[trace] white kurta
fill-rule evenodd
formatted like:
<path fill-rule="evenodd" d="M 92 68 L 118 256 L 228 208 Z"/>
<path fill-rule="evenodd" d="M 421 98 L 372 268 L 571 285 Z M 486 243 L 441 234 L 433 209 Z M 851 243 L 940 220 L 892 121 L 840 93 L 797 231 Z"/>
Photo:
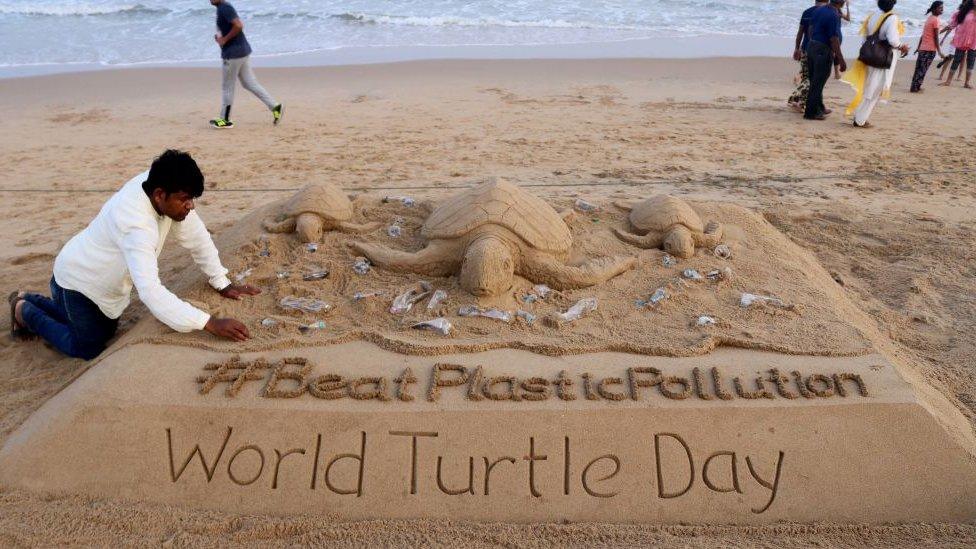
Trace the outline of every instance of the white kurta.
<path fill-rule="evenodd" d="M 892 66 L 888 69 L 883 69 L 868 67 L 863 96 L 861 103 L 854 112 L 854 121 L 859 125 L 865 124 L 877 104 L 891 87 L 899 56 L 897 52 L 893 55 Z M 899 17 L 893 13 L 884 23 L 880 31 L 880 37 L 885 40 L 895 49 L 902 45 L 899 30 Z M 877 11 L 867 18 L 867 34 L 873 33 L 878 23 L 884 16 L 883 12 Z"/>

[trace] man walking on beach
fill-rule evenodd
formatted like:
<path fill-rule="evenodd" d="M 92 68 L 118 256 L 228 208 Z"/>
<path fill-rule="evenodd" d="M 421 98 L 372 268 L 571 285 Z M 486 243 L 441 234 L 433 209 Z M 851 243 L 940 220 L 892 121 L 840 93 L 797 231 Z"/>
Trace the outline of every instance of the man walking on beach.
<path fill-rule="evenodd" d="M 841 48 L 842 37 L 841 24 L 841 9 L 847 0 L 830 0 L 830 4 L 815 9 L 810 18 L 810 40 L 807 53 L 810 76 L 810 89 L 805 110 L 804 118 L 811 120 L 824 120 L 831 111 L 823 105 L 823 91 L 836 63 L 842 73 L 848 69 Z"/>
<path fill-rule="evenodd" d="M 36 294 L 17 292 L 10 295 L 12 333 L 17 340 L 39 336 L 66 355 L 89 360 L 98 356 L 116 332 L 119 318 L 130 302 L 131 289 L 134 285 L 141 300 L 158 320 L 179 332 L 206 330 L 215 335 L 241 342 L 249 338 L 247 327 L 235 319 L 214 317 L 183 301 L 163 286 L 159 278 L 158 256 L 168 235 L 173 234 L 209 279 L 210 285 L 224 297 L 232 299 L 259 294 L 260 290 L 251 286 L 231 284 L 208 231 L 194 210 L 193 200 L 201 196 L 204 189 L 204 177 L 190 154 L 169 149 L 153 162 L 149 171 L 136 176 L 108 200 L 94 220 L 64 246 L 55 260 L 53 277 L 50 282 L 51 298 Z"/>
<path fill-rule="evenodd" d="M 242 86 L 261 100 L 272 112 L 274 125 L 279 124 L 283 114 L 283 105 L 275 101 L 257 80 L 250 64 L 250 57 L 252 50 L 243 32 L 243 23 L 232 5 L 224 0 L 208 0 L 217 10 L 216 23 L 218 31 L 214 38 L 220 47 L 223 64 L 222 91 L 222 104 L 220 113 L 216 119 L 210 121 L 211 126 L 218 129 L 229 129 L 234 125 L 230 117 L 236 89 L 236 80 L 240 79 Z"/>

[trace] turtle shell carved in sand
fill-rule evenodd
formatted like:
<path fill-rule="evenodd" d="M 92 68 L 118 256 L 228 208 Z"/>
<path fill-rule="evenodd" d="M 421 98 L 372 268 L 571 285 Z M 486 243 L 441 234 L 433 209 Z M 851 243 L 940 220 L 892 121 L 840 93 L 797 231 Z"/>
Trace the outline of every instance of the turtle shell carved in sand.
<path fill-rule="evenodd" d="M 572 235 L 562 216 L 544 201 L 505 181 L 495 179 L 452 197 L 435 209 L 423 225 L 421 233 L 428 241 L 426 247 L 417 252 L 403 252 L 368 243 L 351 243 L 352 247 L 375 264 L 384 268 L 434 276 L 449 276 L 459 272 L 461 286 L 472 295 L 489 297 L 500 295 L 512 287 L 514 274 L 536 283 L 544 283 L 556 289 L 570 289 L 586 287 L 601 283 L 636 266 L 636 258 L 614 257 L 591 260 L 579 266 L 566 265 L 573 243 Z"/>
<path fill-rule="evenodd" d="M 354 210 L 351 201 L 340 189 L 330 184 L 313 184 L 303 188 L 290 198 L 283 208 L 283 215 L 277 220 L 265 220 L 264 229 L 272 233 L 296 232 L 303 243 L 318 242 L 325 231 L 337 230 L 343 232 L 358 233 L 371 231 L 381 227 L 379 223 L 356 224 L 351 222 L 354 215 Z"/>
<path fill-rule="evenodd" d="M 631 210 L 628 219 L 634 232 L 615 229 L 617 236 L 624 241 L 644 249 L 660 247 L 676 257 L 687 258 L 693 256 L 697 246 L 713 248 L 719 244 L 724 232 L 721 225 L 714 222 L 704 225 L 700 217 L 688 203 L 676 197 L 661 194 L 632 206 L 618 203 L 619 207 Z"/>

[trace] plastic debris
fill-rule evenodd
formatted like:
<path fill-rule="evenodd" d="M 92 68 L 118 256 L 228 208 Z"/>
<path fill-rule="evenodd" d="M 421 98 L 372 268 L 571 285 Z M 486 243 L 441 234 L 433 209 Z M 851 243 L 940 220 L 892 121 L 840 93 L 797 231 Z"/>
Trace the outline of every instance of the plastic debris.
<path fill-rule="evenodd" d="M 471 305 L 461 306 L 458 312 L 459 316 L 466 317 L 475 317 L 477 316 L 489 318 L 502 321 L 508 323 L 512 321 L 512 313 L 493 308 L 489 309 L 484 309 Z"/>
<path fill-rule="evenodd" d="M 413 207 L 416 203 L 415 199 L 408 196 L 391 195 L 383 198 L 382 203 L 401 202 L 405 206 L 409 207 Z"/>
<path fill-rule="evenodd" d="M 280 280 L 284 279 L 289 277 L 291 273 L 288 271 L 280 271 L 276 273 L 276 277 Z"/>
<path fill-rule="evenodd" d="M 715 269 L 710 271 L 706 274 L 706 278 L 712 281 L 731 280 L 733 274 L 731 268 L 727 267 L 721 270 Z"/>
<path fill-rule="evenodd" d="M 356 273 L 361 275 L 365 275 L 369 272 L 371 268 L 371 264 L 368 259 L 363 257 L 358 257 L 353 265 L 353 269 Z"/>
<path fill-rule="evenodd" d="M 387 229 L 387 234 L 392 238 L 399 238 L 402 234 L 402 228 L 396 224 L 392 224 Z"/>
<path fill-rule="evenodd" d="M 523 297 L 523 301 L 530 304 L 536 302 L 539 298 L 540 297 L 535 294 L 532 293 L 528 294 Z"/>
<path fill-rule="evenodd" d="M 361 291 L 357 292 L 353 295 L 353 301 L 360 301 L 364 299 L 385 295 L 383 291 Z"/>
<path fill-rule="evenodd" d="M 553 291 L 549 286 L 542 284 L 540 284 L 533 287 L 533 292 L 542 299 L 546 299 Z"/>
<path fill-rule="evenodd" d="M 262 257 L 269 257 L 271 256 L 271 252 L 269 248 L 266 243 L 264 248 L 259 252 L 259 256 Z"/>
<path fill-rule="evenodd" d="M 668 298 L 669 296 L 665 288 L 657 288 L 647 300 L 638 300 L 636 303 L 639 308 L 647 307 L 652 307 L 656 306 Z"/>
<path fill-rule="evenodd" d="M 535 323 L 537 316 L 527 311 L 521 310 L 516 311 L 516 316 L 524 321 L 526 324 L 531 325 Z"/>
<path fill-rule="evenodd" d="M 326 329 L 327 325 L 324 321 L 318 321 L 307 325 L 303 325 L 299 326 L 300 332 L 305 333 L 316 330 L 321 330 Z"/>
<path fill-rule="evenodd" d="M 715 318 L 707 315 L 702 315 L 697 318 L 696 325 L 700 327 L 714 326 L 717 322 Z"/>
<path fill-rule="evenodd" d="M 333 307 L 328 303 L 321 300 L 310 298 L 301 298 L 293 296 L 288 296 L 281 299 L 279 303 L 283 308 L 288 309 L 300 310 L 305 312 L 314 313 L 328 311 Z"/>
<path fill-rule="evenodd" d="M 443 290 L 436 290 L 432 295 L 427 305 L 427 310 L 433 310 L 440 306 L 443 301 L 448 297 L 448 293 Z"/>
<path fill-rule="evenodd" d="M 278 321 L 272 318 L 265 318 L 261 321 L 261 325 L 266 328 L 270 328 L 276 326 L 278 323 Z"/>
<path fill-rule="evenodd" d="M 731 259 L 733 254 L 731 249 L 728 245 L 724 244 L 720 244 L 716 246 L 713 252 L 715 256 L 721 259 L 727 260 Z"/>
<path fill-rule="evenodd" d="M 241 282 L 247 278 L 248 277 L 252 275 L 253 271 L 254 270 L 249 268 L 236 275 L 234 277 L 236 282 Z"/>
<path fill-rule="evenodd" d="M 561 321 L 568 322 L 577 320 L 587 313 L 597 310 L 598 304 L 598 298 L 586 298 L 580 300 L 566 311 L 565 313 L 560 313 L 556 315 Z"/>
<path fill-rule="evenodd" d="M 740 306 L 746 308 L 758 304 L 764 304 L 783 309 L 792 309 L 793 306 L 787 304 L 777 297 L 759 295 L 748 293 L 743 293 L 740 299 Z"/>
<path fill-rule="evenodd" d="M 701 281 L 705 279 L 700 273 L 700 272 L 694 269 L 686 269 L 682 272 L 682 276 L 686 279 L 696 281 Z"/>
<path fill-rule="evenodd" d="M 662 263 L 664 267 L 671 267 L 676 266 L 678 262 L 674 257 L 669 254 L 665 254 L 662 259 Z"/>
<path fill-rule="evenodd" d="M 449 335 L 453 327 L 449 320 L 442 317 L 417 323 L 412 326 L 413 329 L 438 332 L 443 335 Z"/>
<path fill-rule="evenodd" d="M 311 272 L 303 275 L 303 281 L 316 281 L 326 279 L 329 275 L 329 269 L 322 269 L 317 271 Z"/>
<path fill-rule="evenodd" d="M 312 253 L 317 252 L 317 251 L 319 247 L 317 243 L 307 243 L 305 247 L 306 251 Z"/>
<path fill-rule="evenodd" d="M 411 310 L 414 304 L 428 297 L 433 292 L 428 283 L 421 283 L 420 288 L 413 288 L 397 296 L 390 308 L 391 314 L 403 314 Z"/>
<path fill-rule="evenodd" d="M 584 212 L 593 212 L 599 210 L 598 206 L 582 199 L 577 199 L 574 204 L 574 208 L 579 211 Z"/>

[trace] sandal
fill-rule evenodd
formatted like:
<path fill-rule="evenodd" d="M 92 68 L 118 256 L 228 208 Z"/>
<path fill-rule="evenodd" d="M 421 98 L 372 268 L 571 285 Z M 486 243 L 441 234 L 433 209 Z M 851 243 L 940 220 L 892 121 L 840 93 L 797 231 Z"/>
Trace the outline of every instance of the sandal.
<path fill-rule="evenodd" d="M 13 291 L 8 297 L 8 302 L 10 305 L 10 309 L 11 337 L 15 340 L 25 341 L 28 340 L 33 339 L 33 334 L 25 327 L 21 325 L 16 318 L 16 306 L 18 302 L 22 300 L 18 291 Z"/>

